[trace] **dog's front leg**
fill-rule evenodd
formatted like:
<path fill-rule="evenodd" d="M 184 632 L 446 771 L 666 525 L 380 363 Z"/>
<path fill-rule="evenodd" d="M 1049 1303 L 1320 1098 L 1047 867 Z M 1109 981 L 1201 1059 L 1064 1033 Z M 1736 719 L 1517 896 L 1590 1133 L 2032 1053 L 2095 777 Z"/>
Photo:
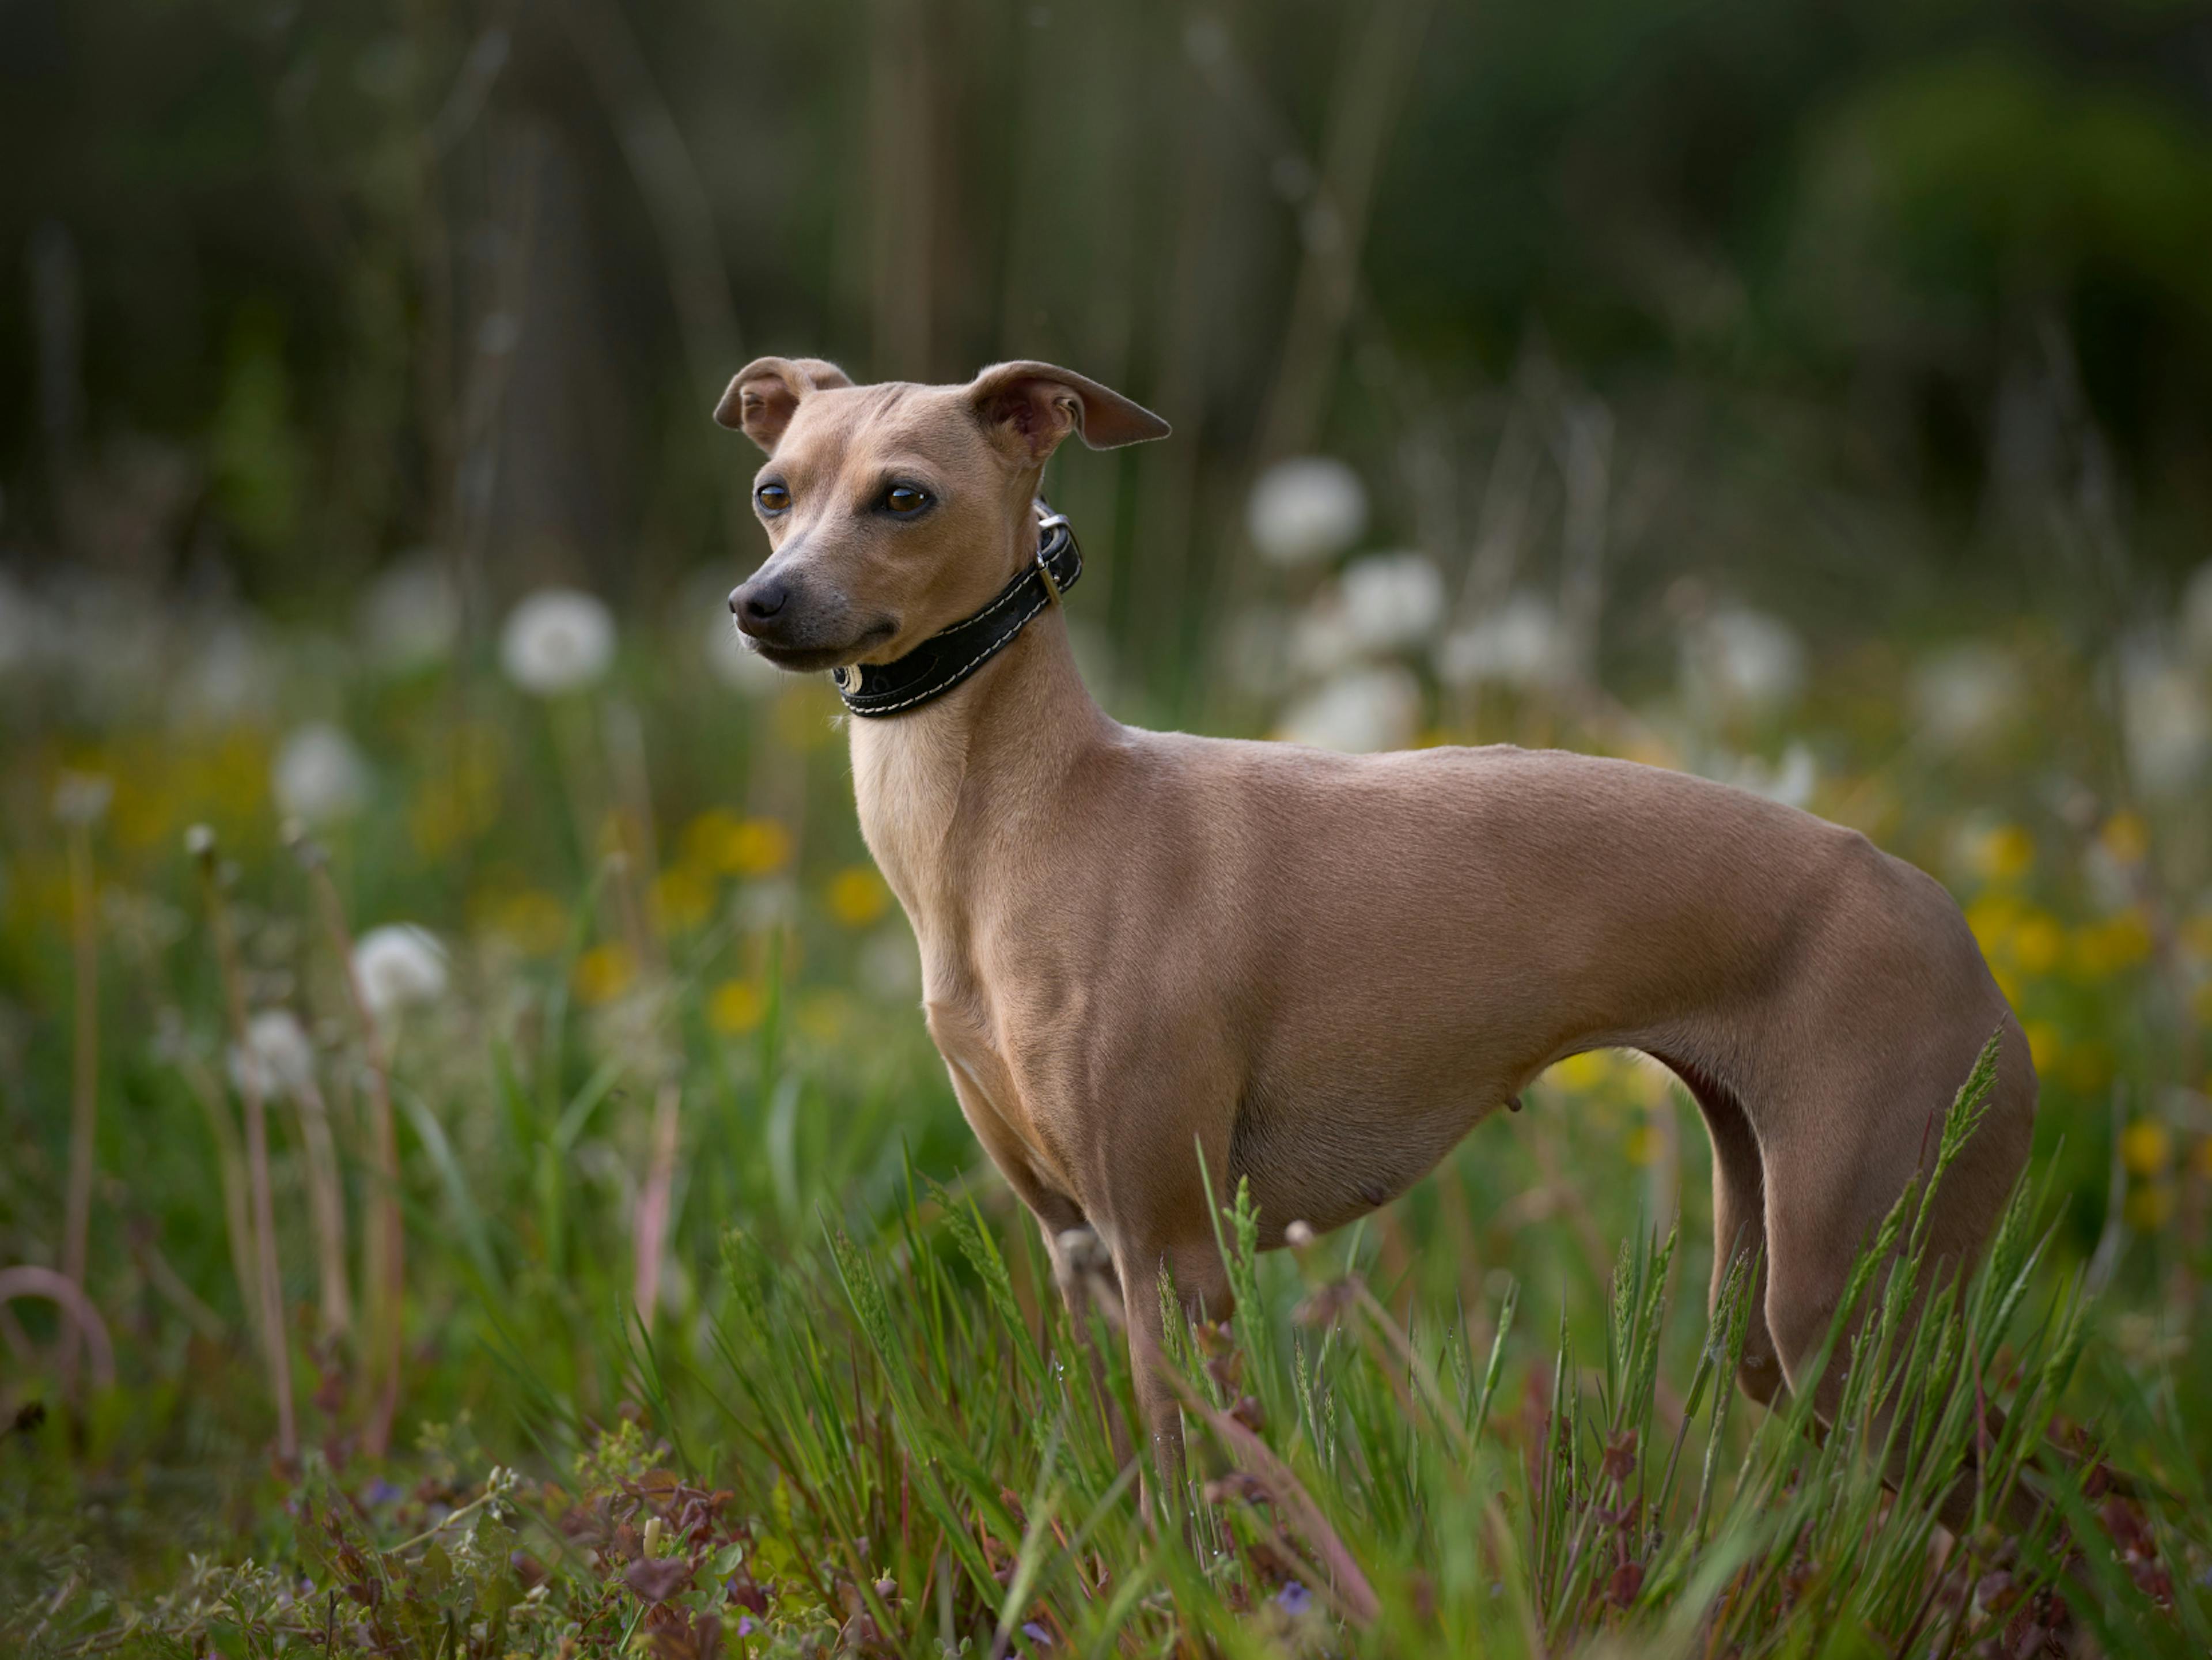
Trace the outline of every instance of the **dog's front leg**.
<path fill-rule="evenodd" d="M 1166 1350 L 1166 1323 L 1170 1316 L 1226 1318 L 1232 1304 L 1225 1271 L 1212 1241 L 1182 1249 L 1118 1241 L 1114 1260 L 1122 1289 L 1133 1377 L 1141 1416 L 1147 1430 L 1162 1501 L 1156 1513 L 1188 1535 L 1188 1474 L 1180 1397 Z M 1161 1278 L 1164 1271 L 1170 1277 L 1179 1309 L 1172 1309 Z M 1154 1509 L 1147 1493 L 1146 1509 Z"/>
<path fill-rule="evenodd" d="M 1110 1253 L 1088 1223 L 1057 1228 L 1042 1214 L 1037 1218 L 1054 1275 L 1088 1364 L 1095 1400 L 1106 1423 L 1116 1465 L 1125 1467 L 1133 1455 L 1127 1426 L 1108 1387 L 1104 1357 L 1091 1324 L 1094 1312 L 1116 1334 L 1127 1330 L 1124 1295 Z"/>

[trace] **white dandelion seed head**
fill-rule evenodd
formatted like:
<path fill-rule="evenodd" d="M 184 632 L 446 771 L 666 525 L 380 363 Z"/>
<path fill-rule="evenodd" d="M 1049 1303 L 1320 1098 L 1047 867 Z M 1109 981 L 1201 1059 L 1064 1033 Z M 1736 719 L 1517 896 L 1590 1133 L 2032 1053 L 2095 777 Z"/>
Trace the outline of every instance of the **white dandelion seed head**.
<path fill-rule="evenodd" d="M 1438 676 L 1448 684 L 1462 688 L 1492 681 L 1524 690 L 1560 683 L 1569 678 L 1573 651 L 1555 607 L 1541 595 L 1526 592 L 1513 594 L 1492 614 L 1446 636 L 1437 650 Z"/>
<path fill-rule="evenodd" d="M 616 642 L 615 621 L 606 605 L 593 595 L 574 589 L 546 588 L 527 596 L 511 611 L 501 635 L 501 658 L 507 674 L 520 688 L 536 696 L 550 696 L 585 689 L 603 677 L 611 662 Z"/>
<path fill-rule="evenodd" d="M 1817 763 L 1810 749 L 1802 741 L 1791 741 L 1777 763 L 1770 764 L 1758 757 L 1741 757 L 1724 775 L 1724 781 L 1790 806 L 1803 808 L 1809 803 L 1819 777 Z"/>
<path fill-rule="evenodd" d="M 1294 705 L 1281 719 L 1276 735 L 1285 741 L 1351 753 L 1366 753 L 1405 747 L 1416 733 L 1421 711 L 1421 689 L 1412 673 L 1402 666 L 1390 665 L 1346 671 Z"/>
<path fill-rule="evenodd" d="M 1919 728 L 1933 743 L 1948 749 L 1962 749 L 1996 736 L 2011 721 L 2027 696 L 2026 678 L 2015 660 L 2000 648 L 1984 642 L 1969 642 L 1946 648 L 1921 663 L 1911 677 L 1911 706 Z"/>
<path fill-rule="evenodd" d="M 2139 640 L 2123 647 L 2120 663 L 2121 721 L 2124 751 L 2136 786 L 2148 797 L 2169 798 L 2183 794 L 2197 781 L 2212 751 L 2212 714 L 2197 675 L 2187 666 L 2172 660 L 2156 642 Z"/>
<path fill-rule="evenodd" d="M 65 824 L 90 825 L 105 817 L 113 796 L 113 781 L 106 775 L 64 770 L 58 777 L 52 800 L 52 810 L 56 818 Z"/>
<path fill-rule="evenodd" d="M 406 1007 L 433 1003 L 444 995 L 448 982 L 447 951 L 435 937 L 418 925 L 403 923 L 384 925 L 367 932 L 356 943 L 353 964 L 364 997 L 372 1012 L 381 1016 Z"/>
<path fill-rule="evenodd" d="M 1356 472 L 1344 462 L 1329 457 L 1304 457 L 1281 461 L 1270 467 L 1255 483 L 1248 506 L 1248 528 L 1255 546 L 1271 563 L 1295 567 L 1328 558 L 1354 545 L 1367 527 L 1368 496 Z"/>
<path fill-rule="evenodd" d="M 262 1011 L 250 1018 L 244 1050 L 234 1049 L 231 1058 L 233 1075 L 242 1082 L 247 1068 L 253 1067 L 262 1095 L 271 1099 L 299 1098 L 311 1092 L 314 1067 L 314 1048 L 304 1027 L 289 1010 L 276 1008 Z"/>
<path fill-rule="evenodd" d="M 459 635 L 461 620 L 460 598 L 444 561 L 435 550 L 424 547 L 404 555 L 377 576 L 365 594 L 358 614 L 362 637 L 372 660 L 389 671 L 405 672 L 440 661 L 450 655 Z"/>
<path fill-rule="evenodd" d="M 1802 689 L 1806 671 L 1804 647 L 1795 631 L 1779 618 L 1747 607 L 1720 608 L 1686 631 L 1684 642 L 1684 674 L 1694 699 L 1724 710 L 1756 715 L 1778 712 L 1794 702 Z"/>
<path fill-rule="evenodd" d="M 344 731 L 330 722 L 314 721 L 296 728 L 286 737 L 272 763 L 271 789 L 280 812 L 310 826 L 327 825 L 355 816 L 368 802 L 371 782 L 370 768 L 359 748 Z"/>
<path fill-rule="evenodd" d="M 1443 578 L 1435 563 L 1421 552 L 1407 550 L 1375 555 L 1356 560 L 1344 570 L 1339 581 L 1348 628 L 1359 646 L 1370 651 L 1389 652 L 1416 645 L 1431 636 L 1442 622 L 1445 600 Z"/>

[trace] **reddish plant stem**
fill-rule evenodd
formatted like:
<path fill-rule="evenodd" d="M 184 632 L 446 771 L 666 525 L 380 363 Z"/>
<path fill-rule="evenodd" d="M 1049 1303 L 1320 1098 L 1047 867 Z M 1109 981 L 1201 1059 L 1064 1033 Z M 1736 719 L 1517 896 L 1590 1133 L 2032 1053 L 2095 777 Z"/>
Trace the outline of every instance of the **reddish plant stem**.
<path fill-rule="evenodd" d="M 241 1059 L 237 1082 L 243 1105 L 258 1296 L 259 1322 L 278 1420 L 278 1454 L 288 1465 L 297 1463 L 297 1430 L 276 1243 L 265 1108 L 260 1068 L 252 1059 L 243 974 L 222 891 L 212 837 L 199 842 L 198 858 L 232 1039 Z"/>

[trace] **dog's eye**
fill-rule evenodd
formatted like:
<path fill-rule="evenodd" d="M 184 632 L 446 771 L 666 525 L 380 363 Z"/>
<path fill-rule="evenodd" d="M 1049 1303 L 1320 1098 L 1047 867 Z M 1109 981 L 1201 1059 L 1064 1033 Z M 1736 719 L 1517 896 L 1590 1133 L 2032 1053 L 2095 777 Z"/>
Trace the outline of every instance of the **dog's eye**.
<path fill-rule="evenodd" d="M 919 513 L 929 504 L 930 498 L 925 491 L 909 485 L 894 484 L 887 490 L 884 498 L 884 506 L 892 514 L 901 516 L 911 516 Z"/>
<path fill-rule="evenodd" d="M 788 490 L 782 483 L 770 482 L 757 486 L 755 492 L 756 502 L 763 512 L 772 514 L 782 512 L 790 506 L 791 499 Z"/>

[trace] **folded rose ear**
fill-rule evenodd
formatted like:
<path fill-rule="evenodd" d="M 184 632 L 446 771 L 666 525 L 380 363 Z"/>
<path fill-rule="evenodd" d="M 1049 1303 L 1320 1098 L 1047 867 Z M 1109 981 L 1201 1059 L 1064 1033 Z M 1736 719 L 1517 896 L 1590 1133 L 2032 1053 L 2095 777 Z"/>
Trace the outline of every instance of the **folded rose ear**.
<path fill-rule="evenodd" d="M 986 429 L 1030 465 L 1041 465 L 1071 432 L 1080 435 L 1088 447 L 1099 450 L 1166 436 L 1171 430 L 1167 422 L 1129 399 L 1087 378 L 1044 362 L 1022 361 L 995 365 L 982 371 L 969 387 L 970 400 Z"/>
<path fill-rule="evenodd" d="M 750 363 L 733 378 L 714 413 L 716 423 L 728 429 L 741 429 L 764 451 L 772 452 L 803 397 L 811 392 L 852 386 L 850 379 L 835 365 L 820 359 L 764 357 Z"/>

